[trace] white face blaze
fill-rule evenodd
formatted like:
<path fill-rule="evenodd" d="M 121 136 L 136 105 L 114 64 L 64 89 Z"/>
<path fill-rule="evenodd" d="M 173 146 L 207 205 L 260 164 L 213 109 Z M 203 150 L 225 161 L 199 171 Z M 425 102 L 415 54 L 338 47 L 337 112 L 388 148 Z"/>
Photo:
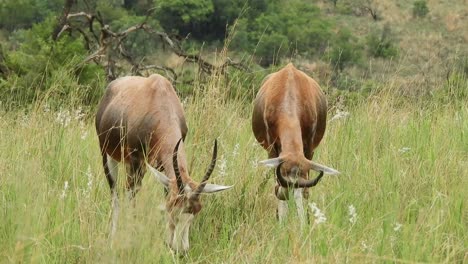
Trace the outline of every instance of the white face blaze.
<path fill-rule="evenodd" d="M 194 215 L 189 213 L 181 213 L 179 214 L 173 214 L 172 217 L 168 214 L 168 218 L 173 218 L 169 220 L 167 227 L 167 243 L 171 249 L 177 252 L 187 252 L 190 246 L 189 243 L 189 234 L 190 226 L 194 218 Z"/>
<path fill-rule="evenodd" d="M 149 170 L 153 175 L 155 180 L 160 183 L 164 185 L 165 187 L 169 187 L 169 185 L 170 181 L 168 177 L 161 172 L 160 172 L 147 163 L 146 165 Z M 207 183 L 202 191 L 202 193 L 213 193 L 222 191 L 227 190 L 233 187 L 234 186 L 228 186 L 213 184 Z M 191 187 L 188 185 L 186 185 L 184 190 L 188 193 L 191 193 L 192 191 Z"/>
<path fill-rule="evenodd" d="M 190 226 L 196 213 L 201 209 L 201 205 L 199 203 L 198 198 L 195 199 L 196 205 L 200 207 L 194 212 L 186 213 L 183 209 L 192 208 L 194 200 L 190 200 L 193 198 L 194 189 L 193 191 L 188 184 L 184 186 L 184 196 L 183 204 L 179 204 L 175 206 L 168 207 L 168 204 L 172 204 L 172 199 L 177 199 L 174 197 L 168 196 L 168 200 L 166 204 L 167 220 L 167 233 L 166 242 L 169 247 L 176 252 L 183 253 L 189 250 L 189 236 Z M 146 162 L 146 166 L 153 175 L 156 181 L 164 185 L 165 187 L 170 188 L 171 182 L 167 176 L 150 165 Z M 234 186 L 226 186 L 207 183 L 204 187 L 201 193 L 213 193 L 223 191 L 231 188 Z"/>

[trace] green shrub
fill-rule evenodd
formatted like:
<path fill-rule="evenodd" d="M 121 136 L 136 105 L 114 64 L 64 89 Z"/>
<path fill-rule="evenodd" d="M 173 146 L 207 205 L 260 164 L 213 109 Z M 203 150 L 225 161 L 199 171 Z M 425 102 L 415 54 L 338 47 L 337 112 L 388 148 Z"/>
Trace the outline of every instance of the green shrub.
<path fill-rule="evenodd" d="M 54 12 L 59 11 L 63 5 L 63 1 L 59 0 L 38 1 L 36 0 L 2 0 L 0 3 L 0 29 L 3 28 L 9 31 L 13 31 L 19 29 L 25 28 L 29 28 L 35 23 L 41 22 Z"/>
<path fill-rule="evenodd" d="M 34 25 L 30 30 L 18 30 L 13 36 L 13 42 L 18 48 L 9 52 L 6 57 L 6 64 L 11 72 L 0 84 L 0 98 L 13 107 L 23 107 L 37 99 L 46 96 L 55 100 L 67 100 L 73 94 L 80 93 L 83 104 L 94 104 L 96 100 L 95 96 L 87 93 L 93 93 L 97 86 L 101 86 L 104 74 L 103 70 L 95 65 L 77 66 L 87 55 L 87 51 L 84 47 L 83 42 L 80 38 L 74 38 L 68 35 L 64 35 L 55 42 L 51 39 L 51 33 L 56 20 L 52 17 L 42 23 Z"/>
<path fill-rule="evenodd" d="M 342 71 L 346 66 L 354 64 L 360 64 L 362 55 L 362 48 L 357 42 L 357 38 L 353 37 L 350 31 L 346 29 L 339 32 L 333 42 L 331 50 L 328 55 L 330 63 L 332 64 L 337 71 Z"/>
<path fill-rule="evenodd" d="M 465 104 L 468 99 L 468 80 L 467 76 L 463 73 L 459 72 L 453 72 L 447 79 L 441 89 L 435 91 L 433 94 L 434 99 L 444 104 L 456 104 L 461 103 Z"/>
<path fill-rule="evenodd" d="M 354 9 L 353 8 L 353 4 L 348 2 L 342 2 L 336 6 L 336 11 L 338 14 L 345 15 L 354 15 L 355 13 Z"/>
<path fill-rule="evenodd" d="M 204 22 L 208 21 L 210 16 L 214 11 L 213 1 L 207 0 L 171 0 L 169 1 L 161 1 L 158 9 L 156 15 L 162 26 L 167 32 L 174 32 L 183 35 L 192 34 L 197 37 L 203 34 L 204 32 L 201 26 Z"/>
<path fill-rule="evenodd" d="M 361 81 L 350 76 L 346 74 L 339 74 L 335 79 L 333 83 L 335 87 L 339 90 L 355 91 L 359 91 L 362 85 Z"/>
<path fill-rule="evenodd" d="M 428 14 L 429 10 L 427 6 L 427 4 L 426 0 L 418 0 L 413 3 L 413 16 L 416 17 L 424 17 Z"/>
<path fill-rule="evenodd" d="M 273 32 L 268 35 L 264 35 L 260 40 L 257 47 L 255 54 L 257 56 L 259 64 L 263 66 L 268 66 L 279 60 L 278 59 L 283 57 L 290 52 L 289 47 L 289 41 L 287 37 L 279 33 Z"/>
<path fill-rule="evenodd" d="M 398 50 L 395 44 L 395 41 L 392 35 L 388 26 L 385 26 L 381 33 L 376 30 L 372 31 L 367 38 L 367 44 L 369 52 L 373 57 L 389 58 L 397 56 Z"/>
<path fill-rule="evenodd" d="M 142 30 L 137 30 L 137 31 L 130 33 L 125 39 L 123 43 L 127 51 L 138 60 L 144 57 L 148 56 L 148 54 L 153 54 L 162 47 L 160 40 L 153 35 L 149 34 Z M 141 23 L 145 20 L 145 16 L 139 16 L 125 15 L 116 20 L 113 20 L 110 24 L 111 29 L 115 32 L 126 30 L 132 26 L 137 25 Z M 161 30 L 161 27 L 157 21 L 158 20 L 150 20 L 146 22 L 153 28 L 157 30 Z"/>
<path fill-rule="evenodd" d="M 269 4 L 267 12 L 262 13 L 254 20 L 250 22 L 246 29 L 249 33 L 249 41 L 254 48 L 258 42 L 258 47 L 255 53 L 261 60 L 262 66 L 269 66 L 273 61 L 274 56 L 282 57 L 294 54 L 307 55 L 321 54 L 325 49 L 332 34 L 330 21 L 321 15 L 320 10 L 314 5 L 299 1 L 291 1 L 287 2 L 276 2 Z"/>

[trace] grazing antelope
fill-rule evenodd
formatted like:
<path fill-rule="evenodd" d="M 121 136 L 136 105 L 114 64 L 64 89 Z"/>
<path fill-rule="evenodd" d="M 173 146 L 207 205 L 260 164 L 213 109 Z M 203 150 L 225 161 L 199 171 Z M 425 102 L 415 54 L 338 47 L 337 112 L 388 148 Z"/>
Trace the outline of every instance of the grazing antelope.
<path fill-rule="evenodd" d="M 294 196 L 301 223 L 305 222 L 302 200 L 304 196 L 308 196 L 307 188 L 315 186 L 321 179 L 324 172 L 330 174 L 338 174 L 338 171 L 312 161 L 314 150 L 319 144 L 324 134 L 326 126 L 327 101 L 318 84 L 311 78 L 301 71 L 295 68 L 290 62 L 286 67 L 277 72 L 271 74 L 266 77 L 255 99 L 252 121 L 252 129 L 257 141 L 267 150 L 269 159 L 259 162 L 267 167 L 276 167 L 276 176 L 278 184 L 275 188 L 275 194 L 279 200 L 278 209 L 278 217 L 281 222 L 287 214 L 288 188 L 294 188 Z M 308 180 L 308 173 L 310 169 L 321 172 L 314 180 Z"/>
<path fill-rule="evenodd" d="M 117 165 L 119 161 L 125 163 L 127 172 L 126 187 L 130 194 L 130 198 L 134 197 L 140 188 L 147 167 L 157 180 L 162 183 L 167 191 L 166 197 L 167 227 L 167 243 L 174 251 L 181 252 L 189 250 L 189 228 L 194 217 L 201 209 L 200 194 L 222 191 L 231 188 L 226 186 L 206 184 L 215 166 L 217 151 L 217 144 L 215 140 L 211 163 L 200 185 L 191 179 L 188 173 L 183 141 L 188 129 L 186 123 L 182 106 L 174 89 L 168 80 L 160 75 L 155 74 L 146 78 L 134 76 L 125 77 L 115 80 L 109 84 L 99 106 L 95 122 L 100 145 L 104 170 L 112 195 L 112 213 L 111 236 L 115 233 L 119 211 L 119 205 L 116 184 L 118 174 Z M 156 170 L 152 165 L 163 170 L 164 174 Z"/>

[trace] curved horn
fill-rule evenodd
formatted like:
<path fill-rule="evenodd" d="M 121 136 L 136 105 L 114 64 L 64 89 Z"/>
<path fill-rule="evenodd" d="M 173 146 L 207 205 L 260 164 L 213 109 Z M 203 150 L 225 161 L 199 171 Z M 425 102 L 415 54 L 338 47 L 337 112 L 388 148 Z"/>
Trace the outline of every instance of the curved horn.
<path fill-rule="evenodd" d="M 178 150 L 180 143 L 181 142 L 183 138 L 180 138 L 175 147 L 173 153 L 173 167 L 175 175 L 179 194 L 183 194 L 184 192 L 184 188 L 185 188 L 181 177 L 178 165 Z"/>
<path fill-rule="evenodd" d="M 198 187 L 197 187 L 193 193 L 191 198 L 193 199 L 197 199 L 202 192 L 206 185 L 208 180 L 210 177 L 215 167 L 217 156 L 217 141 L 215 138 L 213 153 L 211 162 L 206 173 Z"/>
<path fill-rule="evenodd" d="M 279 183 L 282 187 L 286 187 L 286 188 L 290 187 L 295 188 L 307 188 L 312 187 L 318 184 L 318 183 L 322 177 L 324 172 L 320 170 L 320 173 L 315 179 L 311 180 L 305 180 L 301 178 L 298 178 L 296 182 L 291 182 L 288 178 L 284 178 L 281 174 L 280 168 L 281 168 L 282 163 L 281 163 L 277 166 L 276 171 L 276 175 Z"/>

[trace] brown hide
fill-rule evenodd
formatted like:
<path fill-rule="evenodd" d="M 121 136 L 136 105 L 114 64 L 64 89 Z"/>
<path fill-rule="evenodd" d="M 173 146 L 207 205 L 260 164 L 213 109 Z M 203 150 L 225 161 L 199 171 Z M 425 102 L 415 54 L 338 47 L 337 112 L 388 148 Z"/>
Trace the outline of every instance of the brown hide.
<path fill-rule="evenodd" d="M 107 154 L 117 161 L 122 161 L 131 166 L 137 167 L 144 170 L 144 156 L 148 154 L 148 160 L 150 164 L 161 166 L 170 180 L 175 178 L 172 163 L 172 153 L 175 145 L 181 137 L 185 138 L 187 131 L 187 127 L 182 106 L 174 89 L 168 80 L 160 75 L 154 74 L 146 78 L 136 76 L 122 77 L 110 83 L 99 106 L 95 124 L 101 149 L 103 155 Z M 188 176 L 185 154 L 182 143 L 178 151 L 179 168 L 184 182 L 188 182 L 192 188 L 197 187 Z M 173 190 L 176 194 L 178 190 Z"/>
<path fill-rule="evenodd" d="M 111 236 L 116 232 L 119 209 L 119 201 L 116 187 L 118 161 L 125 163 L 127 171 L 127 190 L 131 191 L 131 199 L 139 189 L 146 169 L 150 170 L 156 180 L 169 189 L 169 193 L 166 197 L 167 229 L 166 244 L 177 252 L 186 252 L 189 248 L 189 229 L 194 216 L 199 213 L 202 208 L 200 197 L 201 193 L 211 193 L 226 190 L 232 187 L 207 183 L 215 167 L 217 155 L 217 141 L 215 140 L 211 162 L 200 184 L 193 181 L 189 176 L 183 141 L 187 132 L 187 127 L 182 106 L 176 93 L 169 81 L 160 75 L 154 74 L 147 78 L 134 76 L 120 78 L 110 83 L 100 104 L 96 118 L 96 127 L 102 154 L 104 171 L 110 186 L 112 197 L 112 213 Z M 163 168 L 164 174 L 157 170 L 153 166 Z"/>
<path fill-rule="evenodd" d="M 255 99 L 252 122 L 253 131 L 257 141 L 269 152 L 269 158 L 281 157 L 283 161 L 281 168 L 282 175 L 289 176 L 297 176 L 307 179 L 310 166 L 309 162 L 312 158 L 314 149 L 318 146 L 324 135 L 326 126 L 327 104 L 326 99 L 318 84 L 311 78 L 301 71 L 297 69 L 291 63 L 282 69 L 268 76 L 265 80 Z"/>

